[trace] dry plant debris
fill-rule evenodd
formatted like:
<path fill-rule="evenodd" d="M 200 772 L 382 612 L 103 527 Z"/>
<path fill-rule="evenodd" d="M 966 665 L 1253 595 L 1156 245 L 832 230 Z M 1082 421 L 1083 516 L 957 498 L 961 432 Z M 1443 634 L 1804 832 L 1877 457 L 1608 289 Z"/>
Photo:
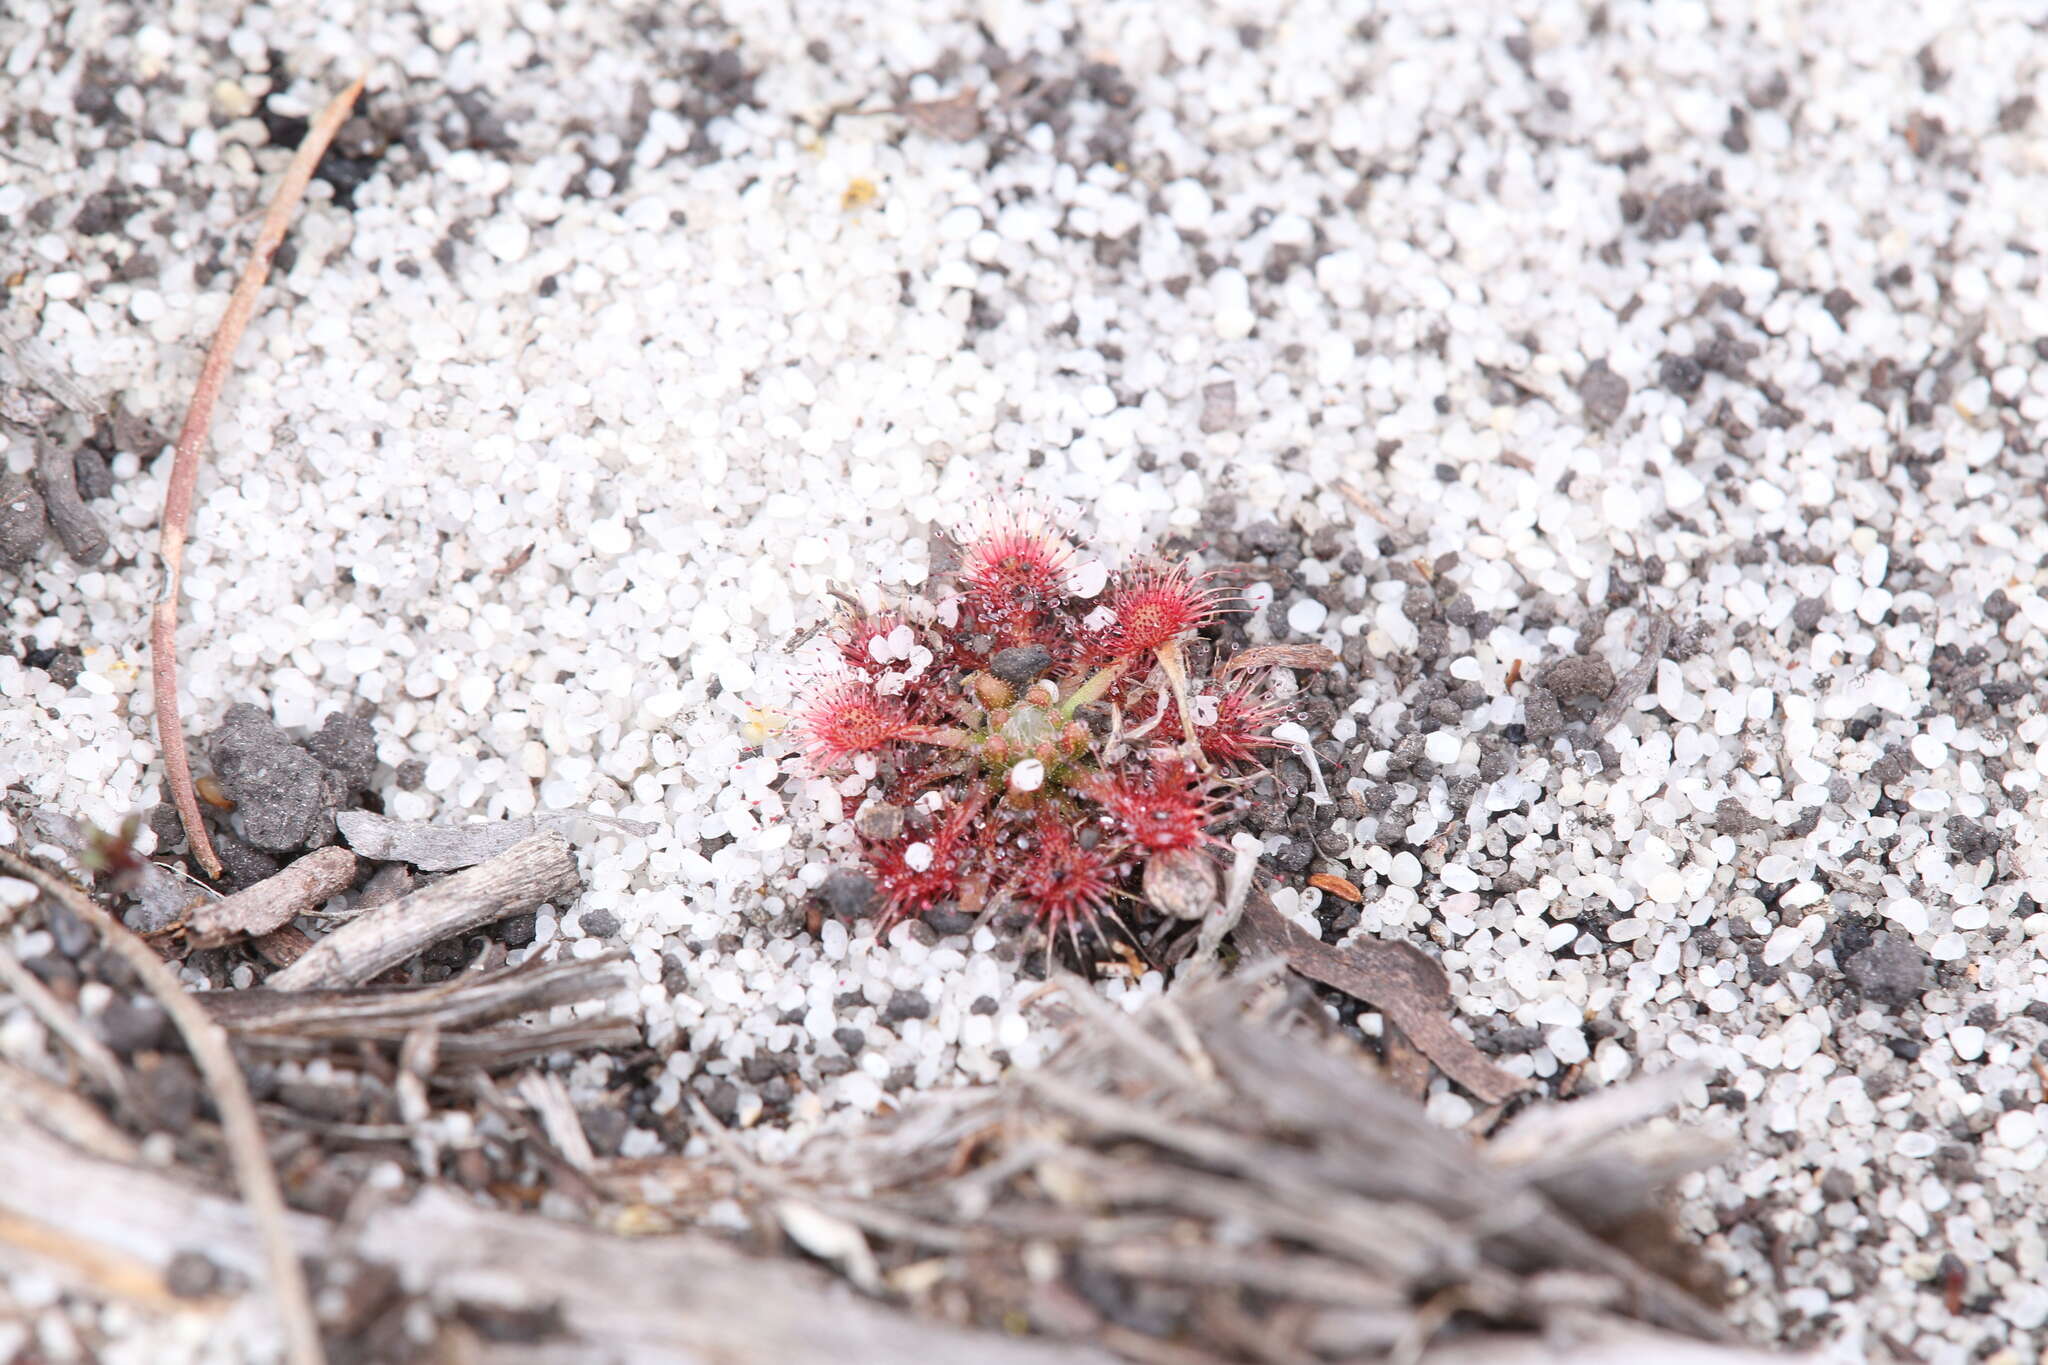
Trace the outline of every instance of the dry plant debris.
<path fill-rule="evenodd" d="M 1072 976 L 1058 982 L 1073 1013 L 1065 1049 L 1043 1068 L 976 1093 L 925 1097 L 891 1125 L 843 1143 L 821 1143 L 793 1171 L 737 1165 L 764 1211 L 793 1240 L 861 1282 L 952 1322 L 1039 1333 L 1106 1347 L 1128 1360 L 1177 1362 L 1552 1359 L 1547 1342 L 1579 1342 L 1585 1359 L 1754 1359 L 1696 1292 L 1646 1267 L 1642 1245 L 1606 1239 L 1656 1226 L 1661 1190 L 1684 1171 L 1720 1159 L 1723 1144 L 1689 1130 L 1640 1130 L 1642 1123 L 1676 1104 L 1686 1073 L 1663 1074 L 1607 1093 L 1599 1103 L 1537 1108 L 1496 1149 L 1447 1134 L 1346 1045 L 1316 1035 L 1267 966 L 1177 989 L 1135 1017 L 1107 1004 Z"/>
<path fill-rule="evenodd" d="M 927 1358 L 1027 1365 L 1073 1362 L 1572 1361 L 1685 1360 L 1720 1365 L 1775 1359 L 1743 1348 L 1701 1297 L 1646 1265 L 1643 1243 L 1608 1240 L 1655 1225 L 1661 1188 L 1723 1152 L 1716 1140 L 1653 1123 L 1692 1078 L 1681 1071 L 1614 1088 L 1591 1102 L 1529 1109 L 1488 1145 L 1447 1135 L 1302 1010 L 1276 963 L 1182 986 L 1133 1017 L 1065 974 L 1051 984 L 1070 1011 L 1064 1048 L 1046 1067 L 980 1089 L 926 1096 L 883 1124 L 818 1141 L 796 1165 L 765 1170 L 737 1151 L 713 1123 L 710 1155 L 651 1163 L 594 1155 L 559 1083 L 535 1070 L 502 1084 L 445 1064 L 447 1039 L 479 1022 L 583 993 L 615 964 L 556 964 L 428 990 L 224 993 L 214 1012 L 247 1043 L 278 1037 L 404 1039 L 394 1088 L 424 1106 L 475 1104 L 478 1135 L 517 1152 L 524 1179 L 456 1193 L 413 1160 L 397 1188 L 352 1191 L 328 1213 L 291 1213 L 273 1225 L 315 1267 L 323 1330 L 357 1350 L 407 1362 L 495 1348 L 556 1362 L 741 1359 L 810 1362 Z M 223 1308 L 261 1271 L 250 1212 L 180 1175 L 133 1164 L 125 1137 L 59 1104 L 0 1125 L 0 1239 L 72 1288 L 157 1313 L 176 1309 L 195 1286 Z M 376 1125 L 325 1124 L 326 1139 L 441 1160 L 419 1119 Z M 711 1202 L 737 1198 L 754 1231 L 737 1237 L 689 1228 Z M 319 1153 L 317 1124 L 279 1138 L 293 1171 Z M 525 1211 L 549 1198 L 575 1222 Z"/>

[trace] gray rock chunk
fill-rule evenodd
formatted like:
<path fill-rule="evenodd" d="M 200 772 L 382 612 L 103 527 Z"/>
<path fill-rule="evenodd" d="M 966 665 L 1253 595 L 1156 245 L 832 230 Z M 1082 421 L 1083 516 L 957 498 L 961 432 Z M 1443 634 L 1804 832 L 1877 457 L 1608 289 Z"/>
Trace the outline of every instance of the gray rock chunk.
<path fill-rule="evenodd" d="M 1555 695 L 1546 688 L 1539 685 L 1530 688 L 1525 699 L 1525 726 L 1527 737 L 1531 742 L 1542 743 L 1554 737 L 1562 731 L 1565 725 L 1565 718 Z"/>
<path fill-rule="evenodd" d="M 1738 837 L 1764 827 L 1767 822 L 1752 815 L 1739 799 L 1731 796 L 1722 798 L 1716 806 L 1712 824 L 1717 833 Z"/>
<path fill-rule="evenodd" d="M 1019 688 L 1025 687 L 1043 675 L 1053 662 L 1050 651 L 1039 645 L 1005 647 L 990 658 L 989 670 L 997 678 Z"/>
<path fill-rule="evenodd" d="M 16 569 L 29 562 L 45 538 L 49 527 L 44 498 L 26 476 L 13 474 L 0 474 L 0 570 Z"/>
<path fill-rule="evenodd" d="M 1896 1008 L 1909 1004 L 1932 985 L 1932 960 L 1929 954 L 1904 936 L 1878 930 L 1865 948 L 1849 957 L 1843 965 L 1843 973 L 1850 986 L 1866 997 Z"/>
<path fill-rule="evenodd" d="M 323 766 L 339 775 L 351 795 L 368 789 L 376 769 L 377 759 L 375 734 L 370 722 L 362 717 L 336 712 L 328 716 L 319 729 L 305 741 L 305 747 Z"/>
<path fill-rule="evenodd" d="M 1574 655 L 1559 660 L 1545 669 L 1541 678 L 1542 685 L 1559 698 L 1588 697 L 1603 701 L 1614 689 L 1617 679 L 1612 667 L 1605 659 L 1595 655 Z"/>
<path fill-rule="evenodd" d="M 1623 414 L 1630 394 L 1629 384 L 1613 371 L 1604 359 L 1589 363 L 1578 382 L 1577 389 L 1587 417 L 1601 426 L 1610 425 Z"/>
<path fill-rule="evenodd" d="M 288 852 L 333 842 L 332 814 L 339 806 L 322 764 L 275 725 L 266 711 L 251 704 L 233 705 L 208 744 L 217 781 L 236 804 L 244 839 L 255 848 Z"/>

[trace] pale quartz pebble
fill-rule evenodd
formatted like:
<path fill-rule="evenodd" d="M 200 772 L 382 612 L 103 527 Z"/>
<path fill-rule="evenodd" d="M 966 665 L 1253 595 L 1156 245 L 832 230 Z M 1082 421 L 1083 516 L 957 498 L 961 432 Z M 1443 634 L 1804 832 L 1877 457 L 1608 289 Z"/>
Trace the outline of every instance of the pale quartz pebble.
<path fill-rule="evenodd" d="M 1819 1028 L 1804 1015 L 1799 1015 L 1787 1022 L 1777 1034 L 1782 1046 L 1780 1065 L 1787 1071 L 1798 1070 L 1817 1053 L 1824 1038 Z"/>
<path fill-rule="evenodd" d="M 607 557 L 616 557 L 624 554 L 632 548 L 633 541 L 631 532 L 619 519 L 605 518 L 592 522 L 585 534 L 593 550 Z"/>
<path fill-rule="evenodd" d="M 1585 1061 L 1591 1055 L 1583 1029 L 1574 1024 L 1554 1027 L 1545 1034 L 1545 1043 L 1559 1063 L 1568 1066 Z"/>
<path fill-rule="evenodd" d="M 1982 1056 L 1987 1033 L 1983 1028 L 1972 1025 L 1962 1025 L 1950 1030 L 1947 1036 L 1950 1044 L 1958 1058 L 1965 1061 L 1973 1061 Z"/>
<path fill-rule="evenodd" d="M 501 262 L 509 264 L 523 259 L 531 247 L 532 233 L 526 223 L 517 218 L 501 214 L 492 218 L 479 229 L 477 235 L 479 243 Z"/>
<path fill-rule="evenodd" d="M 1666 869 L 1651 876 L 1645 885 L 1645 893 L 1652 902 L 1663 904 L 1677 904 L 1685 895 L 1685 879 L 1677 869 Z"/>
<path fill-rule="evenodd" d="M 2009 1149 L 2018 1150 L 2024 1148 L 2037 1139 L 2041 1133 L 2040 1120 L 2032 1109 L 2021 1108 L 2009 1110 L 2000 1117 L 1995 1127 L 1996 1135 L 2000 1143 Z"/>
<path fill-rule="evenodd" d="M 1792 925 L 1782 925 L 1773 931 L 1766 943 L 1762 955 L 1765 966 L 1776 966 L 1788 960 L 1805 942 L 1799 929 Z"/>
<path fill-rule="evenodd" d="M 1328 609 L 1314 597 L 1302 597 L 1290 605 L 1287 616 L 1289 628 L 1301 634 L 1313 634 L 1322 629 L 1328 615 Z"/>

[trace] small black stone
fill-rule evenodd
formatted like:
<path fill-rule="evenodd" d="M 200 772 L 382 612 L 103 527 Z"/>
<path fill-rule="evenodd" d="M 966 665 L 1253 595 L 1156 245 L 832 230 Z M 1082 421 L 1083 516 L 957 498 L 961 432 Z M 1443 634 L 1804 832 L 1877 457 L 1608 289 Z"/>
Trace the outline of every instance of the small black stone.
<path fill-rule="evenodd" d="M 848 1026 L 835 1029 L 833 1036 L 848 1056 L 858 1056 L 866 1046 L 865 1031 L 858 1027 Z"/>
<path fill-rule="evenodd" d="M 181 1056 L 159 1053 L 148 1053 L 137 1057 L 135 1101 L 142 1117 L 154 1129 L 180 1134 L 186 1132 L 197 1114 L 201 1097 L 198 1076 L 191 1063 Z"/>
<path fill-rule="evenodd" d="M 1716 806 L 1712 827 L 1719 833 L 1737 837 L 1765 826 L 1766 822 L 1751 815 L 1737 797 L 1724 797 Z"/>
<path fill-rule="evenodd" d="M 148 827 L 156 836 L 156 846 L 159 852 L 165 851 L 184 844 L 185 837 L 181 821 L 174 806 L 166 801 L 150 808 L 145 820 Z"/>
<path fill-rule="evenodd" d="M 984 995 L 977 998 L 971 1005 L 969 1011 L 970 1015 L 991 1016 L 997 1013 L 999 1007 L 997 1001 L 991 996 Z"/>
<path fill-rule="evenodd" d="M 917 991 L 898 991 L 892 997 L 882 1014 L 883 1022 L 892 1024 L 908 1019 L 923 1019 L 929 1017 L 931 1008 L 925 997 Z"/>
<path fill-rule="evenodd" d="M 74 479 L 80 495 L 89 500 L 110 496 L 115 485 L 111 470 L 104 456 L 91 446 L 81 446 L 74 451 L 73 458 Z"/>
<path fill-rule="evenodd" d="M 1703 380 L 1704 371 L 1698 360 L 1688 355 L 1665 355 L 1660 364 L 1660 385 L 1669 392 L 1688 398 L 1697 393 Z"/>
<path fill-rule="evenodd" d="M 1270 855 L 1270 861 L 1286 872 L 1298 874 L 1306 871 L 1316 856 L 1315 846 L 1311 841 L 1297 839 L 1287 841 L 1278 851 Z"/>
<path fill-rule="evenodd" d="M 224 830 L 217 830 L 212 835 L 215 851 L 224 868 L 223 883 L 232 890 L 254 885 L 277 874 L 281 866 L 277 860 Z"/>
<path fill-rule="evenodd" d="M 96 1022 L 97 1032 L 108 1047 L 124 1058 L 140 1052 L 154 1051 L 161 1046 L 167 1017 L 161 1007 L 148 998 L 132 999 L 116 995 L 101 1011 Z"/>
<path fill-rule="evenodd" d="M 579 1111 L 579 1115 L 586 1137 L 595 1153 L 602 1156 L 616 1156 L 631 1122 L 623 1109 L 610 1106 L 599 1106 Z"/>
<path fill-rule="evenodd" d="M 305 747 L 323 766 L 338 773 L 351 795 L 369 788 L 377 764 L 375 735 L 369 720 L 337 711 L 329 715 L 318 730 L 306 740 Z"/>
<path fill-rule="evenodd" d="M 1815 630 L 1826 613 L 1827 603 L 1823 597 L 1815 596 L 1801 599 L 1794 607 L 1791 618 L 1796 628 L 1810 633 Z"/>
<path fill-rule="evenodd" d="M 67 690 L 74 686 L 83 671 L 82 655 L 71 647 L 61 647 L 40 652 L 40 662 L 30 665 L 41 667 L 55 684 Z"/>
<path fill-rule="evenodd" d="M 934 933 L 941 936 L 964 934 L 974 926 L 977 916 L 943 904 L 926 912 L 923 919 Z"/>
<path fill-rule="evenodd" d="M 1037 680 L 1051 666 L 1052 658 L 1049 650 L 1039 645 L 1005 647 L 990 658 L 989 670 L 994 676 L 1015 687 L 1022 688 Z"/>
<path fill-rule="evenodd" d="M 1271 557 L 1286 548 L 1289 538 L 1287 532 L 1276 522 L 1268 520 L 1253 523 L 1244 530 L 1243 538 L 1247 554 L 1259 557 Z"/>
<path fill-rule="evenodd" d="M 530 912 L 509 917 L 499 922 L 496 928 L 496 934 L 500 943 L 509 948 L 520 948 L 528 946 L 533 942 L 537 932 L 537 915 Z"/>
<path fill-rule="evenodd" d="M 816 894 L 829 913 L 839 918 L 850 919 L 863 914 L 874 899 L 874 884 L 867 876 L 857 871 L 842 868 L 833 870 L 819 887 Z"/>
<path fill-rule="evenodd" d="M 707 1109 L 723 1124 L 731 1126 L 737 1119 L 739 1094 L 737 1086 L 731 1081 L 721 1079 L 712 1084 L 704 1098 Z"/>
<path fill-rule="evenodd" d="M 1612 371 L 1604 359 L 1590 363 L 1582 374 L 1577 387 L 1587 417 L 1602 426 L 1612 424 L 1625 410 L 1630 391 L 1627 382 Z"/>
<path fill-rule="evenodd" d="M 599 908 L 583 912 L 578 920 L 585 936 L 598 939 L 608 938 L 617 933 L 619 928 L 618 920 L 612 912 L 606 909 Z"/>
<path fill-rule="evenodd" d="M 163 1271 L 165 1288 L 176 1298 L 195 1299 L 207 1297 L 220 1287 L 222 1280 L 220 1267 L 203 1253 L 195 1250 L 180 1250 L 171 1256 Z"/>

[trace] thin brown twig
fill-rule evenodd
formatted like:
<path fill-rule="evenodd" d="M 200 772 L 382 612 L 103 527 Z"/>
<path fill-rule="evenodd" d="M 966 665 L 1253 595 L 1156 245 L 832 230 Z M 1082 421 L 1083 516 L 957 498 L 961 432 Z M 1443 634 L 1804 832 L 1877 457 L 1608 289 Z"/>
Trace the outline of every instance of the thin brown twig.
<path fill-rule="evenodd" d="M 300 144 L 269 207 L 251 253 L 212 340 L 178 438 L 161 521 L 160 553 L 164 562 L 164 589 L 151 614 L 151 649 L 156 717 L 168 784 L 192 851 L 210 878 L 219 878 L 224 870 L 204 828 L 192 779 L 178 702 L 175 632 L 187 531 L 203 447 L 210 428 L 211 417 L 239 341 L 254 312 L 258 293 L 267 279 L 269 267 L 317 165 L 352 108 L 365 82 L 360 76 L 323 109 Z"/>
<path fill-rule="evenodd" d="M 214 1098 L 239 1188 L 263 1236 L 272 1288 L 283 1323 L 293 1365 L 324 1365 L 324 1354 L 305 1279 L 287 1227 L 287 1210 L 243 1073 L 229 1048 L 226 1032 L 182 986 L 173 970 L 141 939 L 72 882 L 1 848 L 0 869 L 31 882 L 96 931 L 103 943 L 136 972 L 176 1025 Z"/>

